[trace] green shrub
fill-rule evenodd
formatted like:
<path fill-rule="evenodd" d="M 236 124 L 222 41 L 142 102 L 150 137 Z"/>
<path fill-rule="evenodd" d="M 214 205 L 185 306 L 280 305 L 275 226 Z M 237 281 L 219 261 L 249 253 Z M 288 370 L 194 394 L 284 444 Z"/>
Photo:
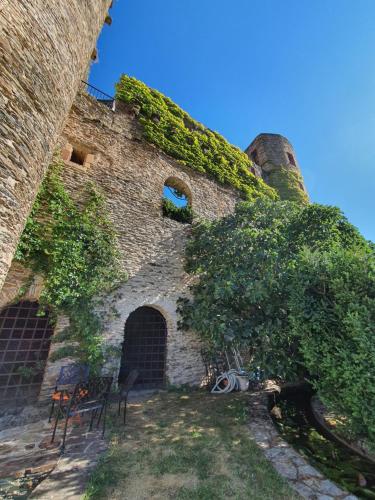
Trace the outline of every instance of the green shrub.
<path fill-rule="evenodd" d="M 346 429 L 357 435 L 367 437 L 375 444 L 375 261 L 374 254 L 344 250 L 337 250 L 323 253 L 305 251 L 300 256 L 294 277 L 290 304 L 293 334 L 299 341 L 299 348 L 310 379 L 327 407 L 345 418 Z"/>
<path fill-rule="evenodd" d="M 229 185 L 241 191 L 246 199 L 254 199 L 258 197 L 267 197 L 273 199 L 278 197 L 275 191 L 264 183 L 263 180 L 253 175 L 250 170 L 252 163 L 246 154 L 236 147 L 228 143 L 221 135 L 212 131 L 193 119 L 167 97 L 134 78 L 123 75 L 116 87 L 116 98 L 125 102 L 139 112 L 139 121 L 142 126 L 145 139 L 149 142 L 157 146 L 168 155 L 174 158 L 180 163 L 200 172 L 210 176 L 220 183 Z"/>
<path fill-rule="evenodd" d="M 183 207 L 178 207 L 170 200 L 166 198 L 162 198 L 162 204 L 163 216 L 167 217 L 178 222 L 184 223 L 191 224 L 193 220 L 193 211 L 190 205 L 187 205 Z"/>
<path fill-rule="evenodd" d="M 265 199 L 238 205 L 234 214 L 218 221 L 206 222 L 193 226 L 192 237 L 187 247 L 187 271 L 200 276 L 191 289 L 193 300 L 180 300 L 181 327 L 197 331 L 208 344 L 218 347 L 227 346 L 233 341 L 249 351 L 254 363 L 262 367 L 267 375 L 293 381 L 308 378 L 312 381 L 324 401 L 335 408 L 346 418 L 348 427 L 358 434 L 362 433 L 375 440 L 375 339 L 374 335 L 375 315 L 375 250 L 345 218 L 338 208 L 313 204 L 305 205 L 292 202 L 273 202 Z"/>

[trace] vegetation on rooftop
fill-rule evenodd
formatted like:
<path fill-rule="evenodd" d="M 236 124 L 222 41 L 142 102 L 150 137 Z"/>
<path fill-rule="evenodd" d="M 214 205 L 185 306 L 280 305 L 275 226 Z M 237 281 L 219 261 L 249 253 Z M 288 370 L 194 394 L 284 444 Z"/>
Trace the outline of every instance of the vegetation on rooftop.
<path fill-rule="evenodd" d="M 221 135 L 205 127 L 193 119 L 170 99 L 159 92 L 149 87 L 135 78 L 123 75 L 116 87 L 116 98 L 123 101 L 132 107 L 139 115 L 139 121 L 142 127 L 144 138 L 180 163 L 209 176 L 222 184 L 231 186 L 241 191 L 245 199 L 251 200 L 260 197 L 266 197 L 272 199 L 278 199 L 277 193 L 261 179 L 252 174 L 250 170 L 252 163 L 246 154 L 236 147 L 227 142 Z"/>

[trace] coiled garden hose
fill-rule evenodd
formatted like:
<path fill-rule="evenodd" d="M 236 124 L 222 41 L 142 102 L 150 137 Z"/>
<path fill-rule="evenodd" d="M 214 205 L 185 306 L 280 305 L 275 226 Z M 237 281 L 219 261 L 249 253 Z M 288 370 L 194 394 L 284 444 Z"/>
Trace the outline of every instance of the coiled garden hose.
<path fill-rule="evenodd" d="M 238 383 L 237 379 L 238 371 L 234 369 L 228 371 L 223 373 L 217 377 L 215 384 L 211 391 L 211 393 L 223 394 L 228 393 L 238 388 Z"/>

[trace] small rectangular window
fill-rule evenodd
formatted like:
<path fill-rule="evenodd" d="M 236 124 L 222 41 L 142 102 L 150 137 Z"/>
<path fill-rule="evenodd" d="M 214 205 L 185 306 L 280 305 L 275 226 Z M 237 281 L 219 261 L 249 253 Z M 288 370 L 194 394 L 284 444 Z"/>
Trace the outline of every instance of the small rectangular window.
<path fill-rule="evenodd" d="M 71 156 L 70 161 L 79 165 L 84 165 L 86 156 L 86 153 L 85 153 L 74 148 L 73 149 Z"/>
<path fill-rule="evenodd" d="M 295 167 L 296 165 L 295 160 L 293 155 L 291 153 L 287 153 L 288 159 L 290 164 L 294 165 Z"/>

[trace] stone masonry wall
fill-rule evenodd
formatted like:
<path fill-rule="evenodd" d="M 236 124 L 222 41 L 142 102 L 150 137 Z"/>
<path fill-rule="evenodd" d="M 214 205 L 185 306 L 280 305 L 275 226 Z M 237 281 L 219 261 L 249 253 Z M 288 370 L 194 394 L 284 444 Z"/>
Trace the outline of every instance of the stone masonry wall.
<path fill-rule="evenodd" d="M 96 101 L 91 97 L 83 93 L 77 96 L 66 124 L 60 143 L 65 165 L 63 179 L 71 194 L 79 201 L 82 196 L 82 188 L 87 181 L 94 181 L 102 190 L 107 200 L 110 217 L 116 228 L 123 267 L 129 274 L 129 279 L 116 294 L 116 299 L 108 299 L 108 309 L 114 305 L 120 315 L 106 323 L 106 345 L 121 348 L 124 338 L 124 327 L 129 314 L 140 306 L 150 306 L 159 310 L 166 319 L 168 332 L 167 343 L 167 381 L 172 384 L 199 384 L 205 375 L 200 353 L 200 341 L 193 332 L 182 332 L 177 329 L 176 299 L 186 294 L 190 278 L 183 270 L 183 258 L 185 241 L 190 229 L 188 225 L 184 225 L 162 216 L 162 194 L 165 181 L 172 177 L 183 183 L 191 194 L 192 208 L 198 216 L 211 219 L 232 212 L 239 195 L 232 189 L 221 186 L 207 177 L 181 165 L 144 141 L 136 118 L 123 103 L 116 103 L 116 113 Z M 46 394 L 62 363 L 48 363 L 42 393 Z M 120 364 L 120 356 L 108 360 L 107 371 L 116 377 Z M 73 150 L 81 154 L 83 166 L 69 160 Z"/>
<path fill-rule="evenodd" d="M 22 300 L 38 301 L 41 292 L 43 284 L 40 276 L 31 276 L 31 270 L 24 268 L 19 262 L 13 262 L 6 277 L 3 287 L 0 292 L 0 308 L 6 307 L 8 305 L 16 299 L 20 291 L 20 289 L 27 285 L 27 289 L 22 296 Z"/>
<path fill-rule="evenodd" d="M 290 168 L 300 169 L 294 149 L 290 142 L 284 137 L 278 134 L 261 133 L 255 138 L 245 151 L 247 155 L 251 158 L 252 153 L 256 150 L 258 160 L 257 164 L 266 172 L 273 168 L 282 165 L 286 166 Z M 295 162 L 295 166 L 291 163 L 288 157 L 288 152 L 292 155 Z"/>
<path fill-rule="evenodd" d="M 140 306 L 147 305 L 157 308 L 166 318 L 168 330 L 167 357 L 167 380 L 171 384 L 199 383 L 204 375 L 198 338 L 191 332 L 181 332 L 177 328 L 176 300 L 187 292 L 189 278 L 183 271 L 183 251 L 189 227 L 162 216 L 162 194 L 165 181 L 172 177 L 183 182 L 191 195 L 192 208 L 198 216 L 210 219 L 220 217 L 232 211 L 239 196 L 233 189 L 221 186 L 207 177 L 181 165 L 144 141 L 136 117 L 123 103 L 116 103 L 116 113 L 84 94 L 80 94 L 75 101 L 65 127 L 61 141 L 62 154 L 66 159 L 64 179 L 72 194 L 78 197 L 82 186 L 87 180 L 91 180 L 101 187 L 106 197 L 111 218 L 117 230 L 123 266 L 129 275 L 129 280 L 120 291 L 121 297 L 114 303 L 120 315 L 107 325 L 106 339 L 108 344 L 121 347 L 124 337 L 124 328 L 128 315 Z M 82 166 L 68 160 L 72 149 L 84 152 L 86 160 Z M 119 367 L 120 358 L 109 360 L 109 370 L 115 373 Z"/>
<path fill-rule="evenodd" d="M 0 2 L 0 283 L 1 288 L 11 262 L 16 245 L 70 108 L 82 78 L 86 74 L 90 59 L 111 0 L 19 0 Z"/>
<path fill-rule="evenodd" d="M 136 117 L 124 104 L 116 103 L 116 113 L 84 93 L 80 93 L 74 102 L 59 143 L 65 163 L 63 179 L 72 196 L 79 202 L 82 198 L 83 187 L 89 181 L 93 181 L 103 192 L 106 198 L 110 217 L 117 231 L 123 269 L 128 273 L 129 279 L 113 297 L 108 297 L 107 311 L 115 305 L 119 315 L 105 323 L 106 345 L 121 349 L 124 338 L 124 327 L 129 314 L 140 306 L 148 305 L 157 309 L 165 316 L 168 331 L 167 344 L 167 382 L 173 384 L 198 384 L 204 379 L 204 369 L 200 354 L 200 341 L 193 332 L 182 332 L 177 329 L 176 301 L 180 297 L 186 295 L 191 278 L 183 270 L 184 246 L 191 227 L 162 216 L 162 194 L 165 181 L 171 178 L 184 185 L 189 192 L 193 209 L 198 216 L 210 219 L 223 216 L 233 210 L 239 194 L 232 189 L 224 187 L 191 169 L 184 167 L 144 141 Z M 20 287 L 28 280 L 29 272 L 13 261 L 0 296 L 0 307 L 4 307 L 16 298 Z M 58 362 L 47 362 L 40 398 L 44 399 L 48 396 L 62 365 L 69 363 L 71 359 L 65 359 Z M 27 294 L 28 300 L 38 300 L 40 292 L 40 278 L 31 284 Z M 116 377 L 120 364 L 120 356 L 109 358 L 105 369 Z M 80 153 L 83 165 L 71 161 L 72 150 Z M 67 318 L 59 318 L 55 331 L 59 331 L 67 325 Z M 52 342 L 50 354 L 60 346 Z"/>
<path fill-rule="evenodd" d="M 182 231 L 185 226 L 162 216 L 162 196 L 164 184 L 167 179 L 173 177 L 183 182 L 191 193 L 192 206 L 197 215 L 209 219 L 220 217 L 232 211 L 239 194 L 229 187 L 221 186 L 206 176 L 179 164 L 152 145 L 144 141 L 137 120 L 132 111 L 120 102 L 116 102 L 116 112 L 112 111 L 84 93 L 80 93 L 73 106 L 65 127 L 60 143 L 63 158 L 67 159 L 72 149 L 83 152 L 88 160 L 82 165 L 66 160 L 66 168 L 64 172 L 64 180 L 73 195 L 80 199 L 80 189 L 85 182 L 91 180 L 101 187 L 106 197 L 110 214 L 117 231 L 125 269 L 132 275 L 139 271 L 145 262 L 149 262 L 160 255 L 160 245 Z"/>

